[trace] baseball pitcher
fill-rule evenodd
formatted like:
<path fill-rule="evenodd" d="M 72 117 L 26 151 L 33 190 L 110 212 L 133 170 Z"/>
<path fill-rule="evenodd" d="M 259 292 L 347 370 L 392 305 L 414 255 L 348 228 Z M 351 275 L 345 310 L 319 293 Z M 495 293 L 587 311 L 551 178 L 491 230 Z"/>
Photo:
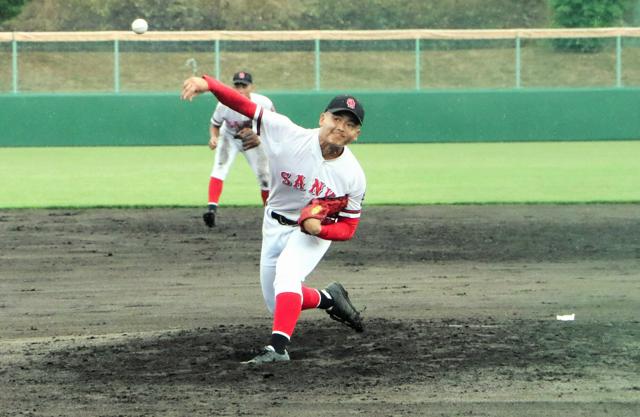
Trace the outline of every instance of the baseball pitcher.
<path fill-rule="evenodd" d="M 353 237 L 358 225 L 366 186 L 365 174 L 348 145 L 357 140 L 364 117 L 364 109 L 357 99 L 349 95 L 336 96 L 319 115 L 319 128 L 309 129 L 298 126 L 285 116 L 274 112 L 246 98 L 235 90 L 208 76 L 202 78 L 192 77 L 184 81 L 181 99 L 188 100 L 203 92 L 210 91 L 224 104 L 252 120 L 252 128 L 260 138 L 269 159 L 271 188 L 263 218 L 260 275 L 263 296 L 268 310 L 274 315 L 270 343 L 255 357 L 245 363 L 258 364 L 290 360 L 286 349 L 302 310 L 318 308 L 326 310 L 331 317 L 358 331 L 364 331 L 360 314 L 352 304 L 344 287 L 336 282 L 321 290 L 306 286 L 304 282 L 325 254 L 332 241 L 348 240 Z"/>

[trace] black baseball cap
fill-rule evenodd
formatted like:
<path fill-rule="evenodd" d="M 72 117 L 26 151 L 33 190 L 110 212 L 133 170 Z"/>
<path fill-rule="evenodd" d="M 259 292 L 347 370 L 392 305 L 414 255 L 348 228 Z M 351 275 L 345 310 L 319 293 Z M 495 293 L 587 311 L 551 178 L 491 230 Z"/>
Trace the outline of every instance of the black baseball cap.
<path fill-rule="evenodd" d="M 325 112 L 336 113 L 342 111 L 346 111 L 352 113 L 356 118 L 362 126 L 364 119 L 364 110 L 362 106 L 358 100 L 354 97 L 349 95 L 338 95 L 332 99 L 326 107 Z"/>
<path fill-rule="evenodd" d="M 239 71 L 233 75 L 233 83 L 236 84 L 243 84 L 247 85 L 252 84 L 252 76 L 250 73 L 243 71 Z"/>

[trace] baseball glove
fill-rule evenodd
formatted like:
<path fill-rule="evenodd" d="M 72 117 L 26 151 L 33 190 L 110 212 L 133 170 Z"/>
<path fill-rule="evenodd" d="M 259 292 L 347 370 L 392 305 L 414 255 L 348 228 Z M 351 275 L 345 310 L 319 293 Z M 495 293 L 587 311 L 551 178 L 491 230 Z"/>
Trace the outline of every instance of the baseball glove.
<path fill-rule="evenodd" d="M 243 150 L 247 150 L 252 149 L 260 145 L 260 137 L 250 128 L 246 127 L 237 132 L 237 133 L 234 137 L 242 141 Z"/>
<path fill-rule="evenodd" d="M 306 219 L 313 218 L 320 220 L 323 225 L 334 223 L 337 219 L 338 213 L 346 207 L 348 203 L 348 195 L 338 197 L 328 197 L 312 199 L 309 204 L 302 209 L 298 222 L 300 226 Z"/>

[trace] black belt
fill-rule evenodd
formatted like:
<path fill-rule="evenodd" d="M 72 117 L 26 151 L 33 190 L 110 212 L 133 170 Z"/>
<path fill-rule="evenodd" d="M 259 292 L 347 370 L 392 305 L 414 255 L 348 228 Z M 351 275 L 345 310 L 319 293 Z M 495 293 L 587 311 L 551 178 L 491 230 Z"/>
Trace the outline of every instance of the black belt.
<path fill-rule="evenodd" d="M 271 211 L 271 217 L 276 220 L 277 220 L 279 224 L 284 225 L 293 226 L 297 226 L 297 221 L 292 220 L 273 211 Z"/>

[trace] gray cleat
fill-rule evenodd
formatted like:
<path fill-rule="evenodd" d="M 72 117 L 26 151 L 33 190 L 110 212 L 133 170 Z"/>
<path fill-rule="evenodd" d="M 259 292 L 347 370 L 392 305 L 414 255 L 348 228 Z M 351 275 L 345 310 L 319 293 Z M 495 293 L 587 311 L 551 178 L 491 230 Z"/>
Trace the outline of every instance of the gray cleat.
<path fill-rule="evenodd" d="M 344 324 L 352 328 L 357 332 L 363 332 L 364 330 L 360 313 L 355 308 L 350 301 L 347 292 L 341 284 L 336 281 L 328 286 L 325 290 L 331 297 L 333 299 L 334 305 L 330 308 L 326 310 L 331 318 Z"/>
<path fill-rule="evenodd" d="M 289 353 L 285 350 L 285 354 L 280 354 L 276 352 L 274 348 L 270 345 L 264 347 L 260 353 L 252 359 L 241 363 L 246 364 L 253 364 L 258 365 L 266 363 L 279 362 L 283 362 L 290 361 Z"/>

